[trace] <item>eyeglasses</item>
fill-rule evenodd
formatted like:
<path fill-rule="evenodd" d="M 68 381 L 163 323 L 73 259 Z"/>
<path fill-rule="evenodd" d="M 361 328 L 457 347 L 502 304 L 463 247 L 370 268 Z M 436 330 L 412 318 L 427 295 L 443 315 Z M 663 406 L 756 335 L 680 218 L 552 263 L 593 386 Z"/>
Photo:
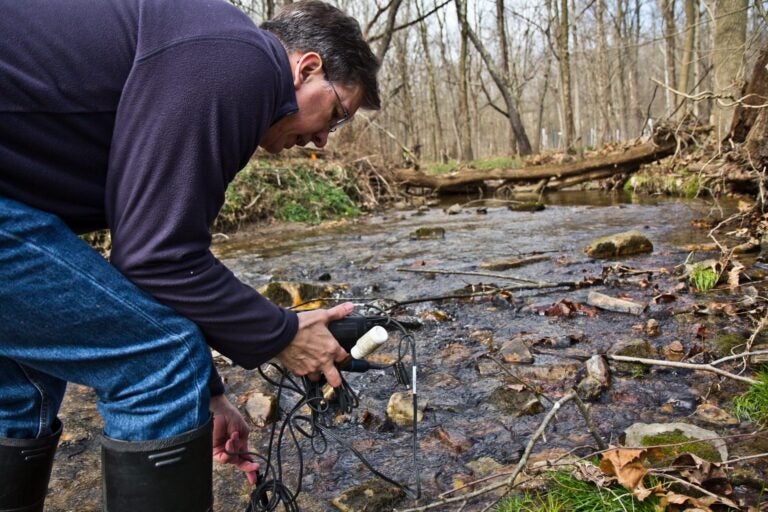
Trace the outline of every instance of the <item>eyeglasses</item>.
<path fill-rule="evenodd" d="M 330 86 L 343 113 L 343 115 L 335 121 L 332 120 L 329 126 L 328 131 L 331 133 L 336 131 L 340 127 L 346 123 L 351 117 L 349 112 L 343 104 L 341 99 L 337 91 L 334 86 L 332 81 L 328 80 L 326 76 L 326 79 L 330 85 Z"/>

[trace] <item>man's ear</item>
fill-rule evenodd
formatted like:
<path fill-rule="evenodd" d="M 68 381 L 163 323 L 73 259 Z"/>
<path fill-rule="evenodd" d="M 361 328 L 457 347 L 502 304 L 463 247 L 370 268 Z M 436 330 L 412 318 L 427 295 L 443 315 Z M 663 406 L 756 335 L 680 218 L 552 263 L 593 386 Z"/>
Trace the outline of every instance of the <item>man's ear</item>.
<path fill-rule="evenodd" d="M 294 87 L 298 90 L 304 82 L 306 82 L 314 77 L 318 77 L 322 78 L 324 76 L 323 61 L 319 54 L 315 52 L 309 52 L 305 53 L 296 53 L 290 57 L 296 63 L 294 69 Z"/>

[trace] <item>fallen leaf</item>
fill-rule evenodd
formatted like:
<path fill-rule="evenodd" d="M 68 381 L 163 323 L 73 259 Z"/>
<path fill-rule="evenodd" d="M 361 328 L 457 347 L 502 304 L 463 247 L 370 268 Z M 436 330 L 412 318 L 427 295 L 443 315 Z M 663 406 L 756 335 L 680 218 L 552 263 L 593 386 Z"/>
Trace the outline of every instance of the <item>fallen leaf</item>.
<path fill-rule="evenodd" d="M 650 491 L 643 486 L 643 478 L 648 472 L 647 468 L 643 465 L 642 460 L 645 456 L 646 450 L 642 449 L 615 448 L 605 451 L 600 462 L 600 469 L 609 476 L 616 476 L 619 483 L 641 501 L 650 495 Z"/>

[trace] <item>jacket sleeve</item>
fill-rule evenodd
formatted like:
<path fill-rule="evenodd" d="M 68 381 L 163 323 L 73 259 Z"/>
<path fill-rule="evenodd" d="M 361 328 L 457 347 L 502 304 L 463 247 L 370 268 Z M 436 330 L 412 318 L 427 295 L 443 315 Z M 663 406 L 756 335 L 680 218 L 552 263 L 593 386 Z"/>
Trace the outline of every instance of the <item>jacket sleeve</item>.
<path fill-rule="evenodd" d="M 183 41 L 156 52 L 136 62 L 127 81 L 117 110 L 106 185 L 107 220 L 112 233 L 112 263 L 139 287 L 199 325 L 210 346 L 249 370 L 277 355 L 293 338 L 298 328 L 297 314 L 274 305 L 242 282 L 210 253 L 210 227 L 223 203 L 227 184 L 249 159 L 273 117 L 285 79 L 273 56 L 249 43 L 223 38 L 211 38 L 203 40 Z"/>

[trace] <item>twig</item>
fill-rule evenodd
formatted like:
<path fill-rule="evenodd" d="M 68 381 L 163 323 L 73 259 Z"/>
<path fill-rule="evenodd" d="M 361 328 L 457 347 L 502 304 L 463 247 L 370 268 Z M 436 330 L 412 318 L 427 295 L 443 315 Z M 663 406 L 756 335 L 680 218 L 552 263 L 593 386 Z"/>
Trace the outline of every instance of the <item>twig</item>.
<path fill-rule="evenodd" d="M 577 393 L 574 397 L 576 404 L 584 419 L 588 429 L 590 433 L 596 441 L 599 449 L 604 450 L 608 449 L 608 447 L 604 441 L 595 428 L 588 411 L 585 405 L 578 395 Z"/>
<path fill-rule="evenodd" d="M 494 490 L 503 487 L 511 488 L 515 479 L 520 473 L 526 464 L 536 442 L 542 435 L 547 427 L 558 411 L 563 405 L 574 398 L 576 394 L 575 391 L 570 391 L 554 404 L 530 439 L 520 460 L 508 478 L 503 482 L 489 485 L 471 493 L 453 498 L 444 499 L 419 507 L 403 510 L 399 512 L 419 512 L 454 503 L 460 503 Z"/>
<path fill-rule="evenodd" d="M 751 455 L 727 460 L 722 462 L 722 464 L 726 464 L 730 465 L 732 464 L 755 459 L 768 457 L 768 453 L 763 453 L 759 454 Z"/>
<path fill-rule="evenodd" d="M 713 365 L 717 365 L 726 361 L 738 359 L 752 356 L 757 355 L 764 355 L 768 354 L 768 350 L 758 350 L 760 351 L 746 352 L 742 353 L 724 357 L 708 364 Z"/>
<path fill-rule="evenodd" d="M 649 473 L 653 475 L 671 480 L 677 483 L 691 488 L 716 499 L 721 503 L 732 508 L 739 510 L 741 508 L 731 500 L 713 493 L 703 488 L 683 479 L 660 471 L 650 470 Z"/>
<path fill-rule="evenodd" d="M 715 367 L 709 364 L 704 364 L 686 363 L 673 361 L 659 360 L 607 354 L 606 357 L 611 360 L 636 363 L 650 365 L 666 366 L 696 370 L 710 371 L 719 375 L 752 384 L 758 384 L 757 380 L 733 374 Z"/>
<path fill-rule="evenodd" d="M 507 279 L 521 282 L 534 284 L 538 286 L 548 287 L 557 285 L 555 283 L 551 283 L 540 281 L 532 280 L 516 276 L 511 276 L 502 274 L 478 272 L 466 271 L 456 271 L 444 269 L 428 269 L 408 268 L 400 267 L 395 270 L 404 272 L 427 273 L 457 275 L 467 275 L 481 277 L 487 277 L 501 279 Z"/>

